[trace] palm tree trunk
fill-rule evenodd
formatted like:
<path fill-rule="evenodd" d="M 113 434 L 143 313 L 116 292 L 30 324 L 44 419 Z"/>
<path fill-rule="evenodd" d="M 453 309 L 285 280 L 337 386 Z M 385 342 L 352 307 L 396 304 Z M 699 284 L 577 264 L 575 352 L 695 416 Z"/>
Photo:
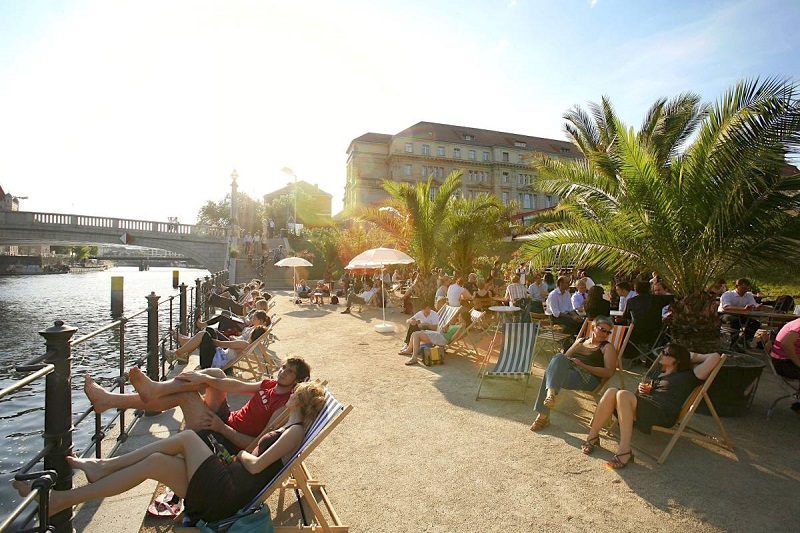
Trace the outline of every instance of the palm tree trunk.
<path fill-rule="evenodd" d="M 707 353 L 720 350 L 720 322 L 717 311 L 718 304 L 713 296 L 706 292 L 697 291 L 686 296 L 680 300 L 676 300 L 671 306 L 672 313 L 671 322 L 671 328 L 674 341 L 686 347 L 692 352 Z"/>

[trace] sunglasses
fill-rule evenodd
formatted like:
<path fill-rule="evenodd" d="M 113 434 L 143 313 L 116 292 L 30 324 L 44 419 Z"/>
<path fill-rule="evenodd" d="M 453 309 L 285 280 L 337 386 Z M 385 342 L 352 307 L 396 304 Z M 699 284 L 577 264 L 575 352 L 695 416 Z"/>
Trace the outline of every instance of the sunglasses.
<path fill-rule="evenodd" d="M 611 330 L 598 327 L 595 327 L 596 330 L 603 333 L 608 335 L 609 334 L 611 333 Z"/>

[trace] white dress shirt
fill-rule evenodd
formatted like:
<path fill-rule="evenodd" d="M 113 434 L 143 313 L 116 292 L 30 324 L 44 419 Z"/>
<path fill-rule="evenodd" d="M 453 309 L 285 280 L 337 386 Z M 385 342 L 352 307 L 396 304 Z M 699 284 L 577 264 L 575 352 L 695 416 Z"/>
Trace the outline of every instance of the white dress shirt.
<path fill-rule="evenodd" d="M 554 317 L 558 317 L 562 314 L 567 314 L 575 310 L 573 309 L 570 292 L 566 290 L 562 292 L 560 288 L 557 288 L 548 294 L 546 314 L 551 315 Z"/>

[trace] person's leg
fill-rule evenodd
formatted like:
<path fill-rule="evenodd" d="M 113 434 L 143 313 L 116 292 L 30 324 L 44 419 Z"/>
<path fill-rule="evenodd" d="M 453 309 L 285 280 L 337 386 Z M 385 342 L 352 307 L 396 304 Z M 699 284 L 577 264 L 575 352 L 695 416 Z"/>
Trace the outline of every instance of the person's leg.
<path fill-rule="evenodd" d="M 179 336 L 178 341 L 179 347 L 175 351 L 175 355 L 187 356 L 200 346 L 203 336 L 203 331 L 200 331 L 191 337 Z"/>
<path fill-rule="evenodd" d="M 420 331 L 420 328 L 416 325 L 409 325 L 406 335 L 405 340 L 405 344 L 408 345 L 412 334 L 417 331 Z"/>
<path fill-rule="evenodd" d="M 152 382 L 137 366 L 129 371 L 131 382 L 137 389 L 137 393 L 111 393 L 95 383 L 88 372 L 85 376 L 84 392 L 92 404 L 95 411 L 101 413 L 109 409 L 145 409 L 149 411 L 160 411 L 181 406 L 183 395 L 187 394 L 200 399 L 197 391 L 204 389 L 205 385 L 176 380 L 170 380 L 163 382 Z"/>
<path fill-rule="evenodd" d="M 406 364 L 412 364 L 418 362 L 419 358 L 420 350 L 420 345 L 423 343 L 430 342 L 429 338 L 423 331 L 419 331 L 412 334 L 411 343 L 412 341 L 412 355 L 411 359 Z"/>
<path fill-rule="evenodd" d="M 631 451 L 631 441 L 637 403 L 637 399 L 634 393 L 626 390 L 619 390 L 616 394 L 616 409 L 618 418 L 620 433 L 620 437 L 618 449 L 616 455 L 623 456 L 620 462 L 627 465 L 633 455 L 627 456 Z"/>
<path fill-rule="evenodd" d="M 616 408 L 618 388 L 608 388 L 598 404 L 592 419 L 589 431 L 587 438 L 587 442 L 592 441 L 599 436 L 600 432 L 605 424 L 613 414 Z"/>
<path fill-rule="evenodd" d="M 200 465 L 210 456 L 211 452 L 194 432 L 183 432 L 173 437 L 159 441 L 138 449 L 130 454 L 109 460 L 94 461 L 68 458 L 72 467 L 87 471 L 87 478 L 91 479 L 108 467 L 101 462 L 121 459 L 108 473 L 100 475 L 99 479 L 84 486 L 66 491 L 52 491 L 50 497 L 50 516 L 80 503 L 123 493 L 148 479 L 154 479 L 168 485 L 178 496 L 185 497 L 189 481 Z M 30 484 L 15 482 L 15 486 L 22 496 L 30 492 Z M 94 462 L 90 467 L 88 461 Z"/>
<path fill-rule="evenodd" d="M 205 330 L 199 346 L 199 351 L 200 367 L 203 369 L 207 369 L 211 367 L 217 346 L 213 343 L 213 339 L 225 341 L 229 340 L 225 335 L 212 328 L 206 328 Z"/>

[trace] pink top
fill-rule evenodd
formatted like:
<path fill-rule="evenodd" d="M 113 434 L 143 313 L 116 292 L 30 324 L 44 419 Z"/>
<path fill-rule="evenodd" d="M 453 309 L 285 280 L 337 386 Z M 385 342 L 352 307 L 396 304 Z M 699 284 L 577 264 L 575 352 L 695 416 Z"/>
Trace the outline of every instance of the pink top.
<path fill-rule="evenodd" d="M 786 360 L 790 358 L 784 352 L 782 344 L 783 339 L 791 332 L 800 333 L 800 317 L 784 325 L 779 332 L 773 346 L 772 350 L 770 354 L 773 358 L 781 360 Z M 799 336 L 795 343 L 795 352 L 800 354 L 800 336 Z"/>

